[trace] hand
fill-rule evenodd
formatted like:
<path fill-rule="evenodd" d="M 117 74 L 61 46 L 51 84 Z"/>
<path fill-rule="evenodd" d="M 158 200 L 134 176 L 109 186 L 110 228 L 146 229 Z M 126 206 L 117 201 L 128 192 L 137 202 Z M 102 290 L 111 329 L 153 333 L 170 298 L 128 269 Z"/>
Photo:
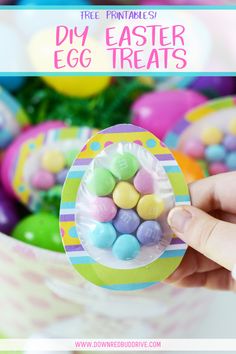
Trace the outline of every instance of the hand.
<path fill-rule="evenodd" d="M 236 283 L 232 277 L 231 272 L 236 263 L 236 172 L 231 172 L 210 177 L 196 182 L 190 185 L 190 193 L 193 206 L 176 207 L 171 210 L 168 217 L 168 223 L 176 235 L 183 240 L 190 246 L 187 251 L 178 269 L 165 281 L 181 287 L 198 287 L 203 286 L 211 289 L 228 290 L 232 290 L 236 291 Z"/>

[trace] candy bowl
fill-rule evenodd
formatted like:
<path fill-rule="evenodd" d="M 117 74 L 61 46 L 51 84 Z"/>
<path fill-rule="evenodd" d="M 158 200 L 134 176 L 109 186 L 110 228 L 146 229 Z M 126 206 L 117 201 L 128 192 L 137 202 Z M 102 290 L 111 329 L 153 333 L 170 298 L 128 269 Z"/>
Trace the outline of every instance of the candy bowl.
<path fill-rule="evenodd" d="M 172 131 L 168 133 L 165 139 L 165 142 L 170 148 L 177 149 L 205 165 L 209 174 L 212 175 L 236 170 L 236 98 L 231 96 L 229 97 L 212 100 L 187 113 L 183 119 L 176 125 Z"/>
<path fill-rule="evenodd" d="M 122 124 L 104 130 L 89 140 L 77 157 L 70 170 L 81 175 L 76 181 L 69 177 L 71 172 L 67 175 L 63 190 L 60 215 L 61 229 L 64 245 L 70 260 L 77 271 L 89 281 L 104 288 L 123 290 L 131 290 L 148 287 L 162 280 L 174 271 L 185 252 L 186 246 L 183 242 L 174 236 L 167 222 L 167 216 L 170 209 L 177 204 L 189 204 L 188 189 L 182 172 L 168 149 L 151 133 L 141 128 L 128 124 Z M 96 268 L 97 277 L 93 275 Z"/>
<path fill-rule="evenodd" d="M 79 151 L 86 140 L 93 135 L 94 130 L 86 127 L 74 128 L 65 128 L 51 129 L 46 132 L 41 132 L 33 137 L 28 138 L 20 145 L 18 153 L 18 163 L 12 166 L 11 178 L 11 185 L 14 192 L 20 202 L 27 206 L 30 211 L 37 212 L 41 211 L 52 212 L 58 215 L 62 186 L 69 168 L 75 157 L 75 152 Z M 72 171 L 72 176 L 77 177 Z"/>

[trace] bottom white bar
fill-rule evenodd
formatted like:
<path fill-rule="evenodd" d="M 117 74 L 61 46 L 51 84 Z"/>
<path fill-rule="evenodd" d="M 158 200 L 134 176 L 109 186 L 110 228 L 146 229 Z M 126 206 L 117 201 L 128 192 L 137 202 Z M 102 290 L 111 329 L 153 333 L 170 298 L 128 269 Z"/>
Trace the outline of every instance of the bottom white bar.
<path fill-rule="evenodd" d="M 26 353 L 31 353 L 35 352 L 40 353 L 46 353 L 54 351 L 67 353 L 71 353 L 71 351 L 90 351 L 88 352 L 97 351 L 174 351 L 215 351 L 213 352 L 221 351 L 232 351 L 236 352 L 236 339 L 95 339 L 97 340 L 91 339 L 0 339 L 0 351 L 22 351 Z"/>

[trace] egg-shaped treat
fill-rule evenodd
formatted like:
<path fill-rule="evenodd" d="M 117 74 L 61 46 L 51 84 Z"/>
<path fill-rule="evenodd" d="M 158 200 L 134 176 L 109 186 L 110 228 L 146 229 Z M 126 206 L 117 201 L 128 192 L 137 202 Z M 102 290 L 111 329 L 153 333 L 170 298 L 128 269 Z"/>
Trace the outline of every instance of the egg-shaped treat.
<path fill-rule="evenodd" d="M 186 249 L 186 245 L 174 235 L 167 222 L 167 217 L 170 209 L 176 205 L 189 204 L 188 189 L 184 177 L 170 150 L 151 133 L 142 128 L 129 124 L 121 124 L 103 130 L 92 137 L 78 154 L 67 175 L 63 188 L 60 215 L 60 225 L 62 237 L 67 254 L 75 269 L 89 281 L 99 286 L 110 289 L 131 290 L 147 287 L 168 277 L 177 267 Z M 78 179 L 73 178 L 77 174 Z"/>

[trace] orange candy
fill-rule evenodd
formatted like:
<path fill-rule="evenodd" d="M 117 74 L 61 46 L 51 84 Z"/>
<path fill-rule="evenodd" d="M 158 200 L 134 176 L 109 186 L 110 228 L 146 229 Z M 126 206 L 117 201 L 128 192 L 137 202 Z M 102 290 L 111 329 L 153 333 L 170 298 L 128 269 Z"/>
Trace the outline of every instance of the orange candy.
<path fill-rule="evenodd" d="M 180 151 L 172 150 L 172 153 L 183 173 L 186 179 L 187 183 L 190 183 L 203 178 L 205 177 L 204 173 L 198 162 L 181 152 Z"/>

